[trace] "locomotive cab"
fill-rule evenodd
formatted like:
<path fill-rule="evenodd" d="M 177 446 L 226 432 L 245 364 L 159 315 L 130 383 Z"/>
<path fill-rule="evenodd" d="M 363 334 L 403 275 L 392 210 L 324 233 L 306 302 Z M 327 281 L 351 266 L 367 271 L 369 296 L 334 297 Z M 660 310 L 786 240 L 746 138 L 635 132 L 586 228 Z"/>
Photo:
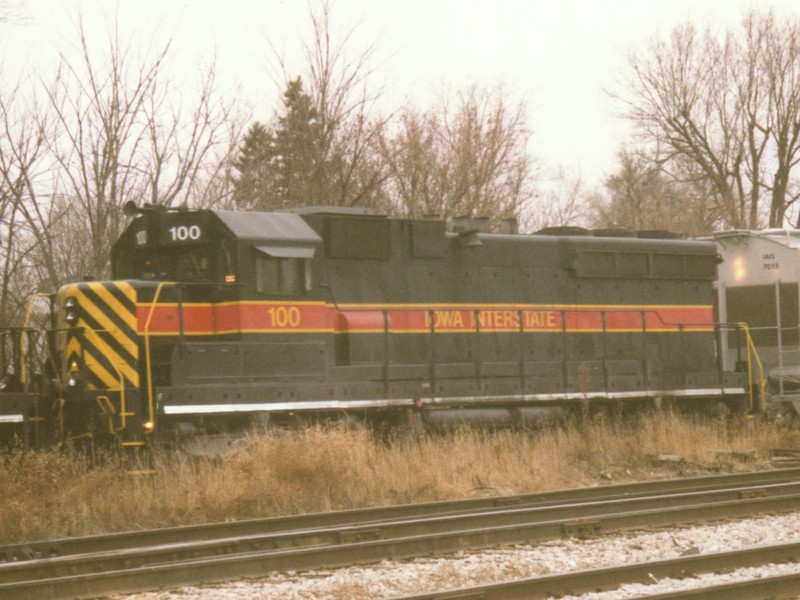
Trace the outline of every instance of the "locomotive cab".
<path fill-rule="evenodd" d="M 60 322 L 59 347 L 63 348 L 61 369 L 64 385 L 65 427 L 68 436 L 84 431 L 126 439 L 152 433 L 158 422 L 171 428 L 186 428 L 186 417 L 167 418 L 161 397 L 176 389 L 205 388 L 204 396 L 218 399 L 218 391 L 207 385 L 222 382 L 234 387 L 241 384 L 244 360 L 253 373 L 298 357 L 296 344 L 286 353 L 279 342 L 273 345 L 243 341 L 241 332 L 249 320 L 265 318 L 262 310 L 249 310 L 245 299 L 254 297 L 279 301 L 302 298 L 311 291 L 311 262 L 321 238 L 297 215 L 286 213 L 243 213 L 128 206 L 125 214 L 134 217 L 112 250 L 112 280 L 71 284 L 61 289 L 58 296 Z M 270 317 L 278 322 L 294 320 L 294 312 L 273 306 Z M 309 350 L 301 344 L 299 353 Z"/>
<path fill-rule="evenodd" d="M 219 231 L 209 211 L 168 210 L 162 207 L 148 207 L 140 209 L 128 209 L 127 213 L 141 213 L 140 217 L 135 218 L 114 246 L 112 253 L 112 277 L 117 280 L 170 281 L 193 283 L 220 283 L 236 281 L 236 254 L 232 244 L 224 239 L 224 233 Z"/>

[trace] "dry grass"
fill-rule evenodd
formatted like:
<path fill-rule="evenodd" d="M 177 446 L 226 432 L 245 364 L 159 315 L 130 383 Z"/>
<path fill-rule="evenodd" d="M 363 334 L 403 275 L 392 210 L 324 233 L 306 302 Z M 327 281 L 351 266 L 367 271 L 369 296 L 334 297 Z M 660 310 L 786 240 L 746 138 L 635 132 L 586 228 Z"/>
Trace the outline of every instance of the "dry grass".
<path fill-rule="evenodd" d="M 453 434 L 387 443 L 374 439 L 368 431 L 339 428 L 317 428 L 249 438 L 248 445 L 218 459 L 192 459 L 176 454 L 158 456 L 156 477 L 129 477 L 113 456 L 92 467 L 81 455 L 59 452 L 11 452 L 4 455 L 1 465 L 0 543 L 224 520 L 469 497 L 477 495 L 508 494 L 708 472 L 755 469 L 766 466 L 770 448 L 800 448 L 800 429 L 755 420 L 727 421 L 696 421 L 666 413 L 623 422 L 607 419 L 594 420 L 581 426 L 572 424 L 531 432 L 487 432 L 467 430 Z M 682 461 L 660 462 L 655 458 L 664 454 L 680 456 Z M 741 452 L 753 452 L 753 460 L 742 460 Z"/>

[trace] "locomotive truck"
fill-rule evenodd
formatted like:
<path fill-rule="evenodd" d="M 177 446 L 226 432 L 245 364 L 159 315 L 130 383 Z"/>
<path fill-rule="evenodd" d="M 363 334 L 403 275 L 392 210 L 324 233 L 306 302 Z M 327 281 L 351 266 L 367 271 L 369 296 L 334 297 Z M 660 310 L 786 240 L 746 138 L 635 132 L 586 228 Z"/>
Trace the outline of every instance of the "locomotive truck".
<path fill-rule="evenodd" d="M 49 324 L 39 330 L 29 326 L 3 329 L 3 377 L 0 383 L 0 432 L 41 444 L 51 439 L 86 439 L 138 445 L 179 435 L 238 432 L 252 424 L 281 425 L 316 418 L 344 418 L 417 430 L 466 423 L 524 426 L 574 410 L 672 404 L 752 410 L 758 408 L 755 368 L 749 360 L 746 331 L 714 322 L 713 288 L 719 257 L 714 243 L 678 239 L 652 232 L 545 230 L 537 234 L 489 233 L 473 226 L 449 227 L 443 219 L 387 218 L 364 209 L 308 208 L 282 212 L 247 212 L 126 206 L 130 222 L 113 248 L 111 280 L 70 283 L 44 299 Z M 740 355 L 732 367 L 723 363 L 720 342 L 723 331 L 727 340 L 738 340 Z"/>

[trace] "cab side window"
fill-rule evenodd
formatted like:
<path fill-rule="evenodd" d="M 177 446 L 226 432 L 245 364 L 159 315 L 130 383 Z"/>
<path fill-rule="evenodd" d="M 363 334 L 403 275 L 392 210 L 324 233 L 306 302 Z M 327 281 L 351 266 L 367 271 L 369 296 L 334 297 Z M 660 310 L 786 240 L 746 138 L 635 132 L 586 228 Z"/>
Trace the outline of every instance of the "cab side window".
<path fill-rule="evenodd" d="M 296 258 L 276 257 L 260 254 L 256 258 L 256 292 L 264 294 L 289 295 L 298 295 L 311 288 L 309 260 L 304 258 Z"/>

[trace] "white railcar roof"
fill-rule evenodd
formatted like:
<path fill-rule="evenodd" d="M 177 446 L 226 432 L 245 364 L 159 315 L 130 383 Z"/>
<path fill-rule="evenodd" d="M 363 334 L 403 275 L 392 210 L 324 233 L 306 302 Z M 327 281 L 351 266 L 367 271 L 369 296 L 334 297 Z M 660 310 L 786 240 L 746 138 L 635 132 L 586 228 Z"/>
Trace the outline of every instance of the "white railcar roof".
<path fill-rule="evenodd" d="M 800 249 L 800 230 L 790 229 L 767 229 L 758 231 L 746 230 L 732 230 L 715 233 L 703 239 L 715 241 L 723 260 L 718 269 L 718 279 L 721 285 L 728 287 L 762 285 L 772 285 L 778 282 L 800 282 L 800 256 L 794 253 Z"/>
<path fill-rule="evenodd" d="M 776 229 L 752 230 L 740 230 L 736 229 L 717 232 L 700 239 L 706 239 L 724 243 L 727 240 L 732 240 L 746 238 L 760 239 L 770 241 L 794 249 L 800 249 L 800 229 Z"/>

